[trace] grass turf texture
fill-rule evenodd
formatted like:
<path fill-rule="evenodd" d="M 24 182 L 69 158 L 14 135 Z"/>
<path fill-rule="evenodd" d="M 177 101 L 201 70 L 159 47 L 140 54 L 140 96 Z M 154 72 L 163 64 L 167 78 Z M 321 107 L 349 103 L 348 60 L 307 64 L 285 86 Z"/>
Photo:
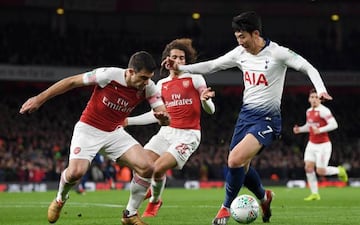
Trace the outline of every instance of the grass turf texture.
<path fill-rule="evenodd" d="M 272 205 L 273 216 L 270 224 L 285 225 L 297 224 L 302 225 L 343 224 L 360 224 L 360 188 L 320 188 L 321 200 L 307 202 L 302 199 L 309 194 L 309 189 L 290 189 L 283 187 L 272 187 L 276 195 Z M 146 218 L 143 220 L 151 225 L 210 225 L 222 202 L 224 194 L 223 189 L 213 189 L 191 190 L 169 188 L 165 190 L 163 197 L 164 203 L 157 217 L 153 218 Z M 69 200 L 64 207 L 56 225 L 119 225 L 121 213 L 127 202 L 130 191 L 122 190 L 89 192 L 82 196 L 72 191 Z M 47 207 L 55 195 L 54 191 L 40 193 L 0 193 L 0 225 L 38 225 L 47 224 Z M 253 224 L 263 224 L 260 216 Z M 242 189 L 241 194 L 251 194 L 246 189 Z M 228 225 L 237 225 L 235 221 L 231 219 Z M 142 213 L 147 204 L 143 204 L 139 212 Z"/>

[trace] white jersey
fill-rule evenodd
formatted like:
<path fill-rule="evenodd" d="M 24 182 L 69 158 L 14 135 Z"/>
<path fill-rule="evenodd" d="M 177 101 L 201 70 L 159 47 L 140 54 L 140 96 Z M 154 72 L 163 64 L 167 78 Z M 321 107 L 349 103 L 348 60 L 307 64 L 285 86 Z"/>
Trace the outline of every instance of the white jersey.
<path fill-rule="evenodd" d="M 180 65 L 179 70 L 188 72 L 204 74 L 213 73 L 217 71 L 237 67 L 243 72 L 243 79 L 245 88 L 243 95 L 243 105 L 247 110 L 260 112 L 260 114 L 280 114 L 280 110 L 281 100 L 285 78 L 286 71 L 288 67 L 307 73 L 319 94 L 327 91 L 318 72 L 304 58 L 287 48 L 278 45 L 277 43 L 267 40 L 266 45 L 257 55 L 249 54 L 241 45 L 222 56 L 213 60 L 189 65 Z"/>

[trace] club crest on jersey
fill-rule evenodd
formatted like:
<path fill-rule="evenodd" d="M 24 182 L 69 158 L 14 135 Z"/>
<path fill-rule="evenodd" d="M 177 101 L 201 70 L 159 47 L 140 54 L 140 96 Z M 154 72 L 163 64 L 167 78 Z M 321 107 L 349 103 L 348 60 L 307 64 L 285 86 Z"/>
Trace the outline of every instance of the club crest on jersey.
<path fill-rule="evenodd" d="M 183 84 L 184 89 L 185 88 L 189 87 L 190 83 L 190 81 L 188 80 L 186 80 L 182 82 Z"/>
<path fill-rule="evenodd" d="M 79 154 L 81 152 L 81 148 L 80 147 L 76 147 L 73 151 L 74 154 Z"/>
<path fill-rule="evenodd" d="M 262 85 L 268 86 L 268 82 L 264 73 L 260 73 L 245 71 L 244 76 L 244 83 L 248 83 L 250 85 L 259 85 L 264 84 Z"/>

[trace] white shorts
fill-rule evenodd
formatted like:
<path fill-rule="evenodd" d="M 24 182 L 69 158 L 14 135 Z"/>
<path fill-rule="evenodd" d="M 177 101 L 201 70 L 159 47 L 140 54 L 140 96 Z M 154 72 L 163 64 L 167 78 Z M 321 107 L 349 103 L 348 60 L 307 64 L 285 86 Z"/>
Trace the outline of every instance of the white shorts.
<path fill-rule="evenodd" d="M 161 156 L 163 153 L 168 152 L 173 155 L 177 162 L 177 168 L 182 169 L 184 165 L 188 160 L 191 155 L 195 152 L 198 147 L 200 143 L 201 135 L 200 130 L 186 129 L 179 129 L 166 126 L 162 126 L 157 134 L 153 136 L 150 140 L 144 147 L 145 149 L 150 150 L 156 153 Z"/>
<path fill-rule="evenodd" d="M 88 159 L 91 163 L 95 156 L 100 150 L 109 158 L 114 161 L 115 161 L 123 154 L 134 145 L 139 144 L 136 140 L 121 127 L 113 131 L 109 132 L 103 131 L 80 121 L 76 123 L 73 133 L 70 149 L 70 154 L 69 159 Z"/>
<path fill-rule="evenodd" d="M 332 146 L 331 142 L 328 142 L 316 144 L 311 142 L 308 142 L 308 143 L 305 150 L 304 157 L 304 161 L 308 161 L 315 162 L 316 167 L 320 168 L 324 168 L 327 167 L 331 156 L 332 150 Z"/>

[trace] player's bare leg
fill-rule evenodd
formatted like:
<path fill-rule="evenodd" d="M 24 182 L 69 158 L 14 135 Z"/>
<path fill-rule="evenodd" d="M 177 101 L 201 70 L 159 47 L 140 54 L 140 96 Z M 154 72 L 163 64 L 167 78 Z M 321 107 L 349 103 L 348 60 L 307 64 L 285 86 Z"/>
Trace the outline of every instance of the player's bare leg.
<path fill-rule="evenodd" d="M 68 168 L 67 168 L 62 172 L 60 180 L 59 185 L 57 196 L 50 204 L 48 208 L 48 221 L 51 223 L 55 223 L 59 219 L 61 211 L 66 201 L 69 197 L 68 193 L 77 183 L 85 173 L 88 168 L 89 164 L 89 160 L 79 159 L 70 160 Z M 76 174 L 72 171 L 77 171 Z"/>

